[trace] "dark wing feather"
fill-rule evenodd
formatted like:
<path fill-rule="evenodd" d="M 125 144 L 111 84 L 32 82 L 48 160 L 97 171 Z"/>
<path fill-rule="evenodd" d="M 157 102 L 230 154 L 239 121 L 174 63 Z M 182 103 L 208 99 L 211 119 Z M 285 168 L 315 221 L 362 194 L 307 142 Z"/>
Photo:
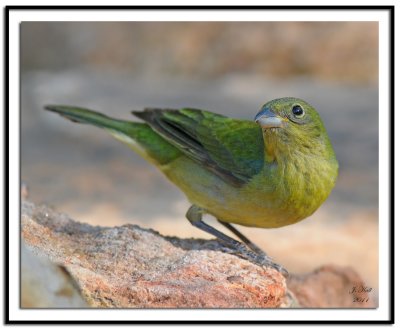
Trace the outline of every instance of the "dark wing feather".
<path fill-rule="evenodd" d="M 258 125 L 250 121 L 232 119 L 215 113 L 193 109 L 172 110 L 168 109 L 147 109 L 142 112 L 133 112 L 133 114 L 146 122 L 159 134 L 191 158 L 200 163 L 231 185 L 239 187 L 246 183 L 261 170 L 264 164 L 264 147 L 262 133 Z"/>

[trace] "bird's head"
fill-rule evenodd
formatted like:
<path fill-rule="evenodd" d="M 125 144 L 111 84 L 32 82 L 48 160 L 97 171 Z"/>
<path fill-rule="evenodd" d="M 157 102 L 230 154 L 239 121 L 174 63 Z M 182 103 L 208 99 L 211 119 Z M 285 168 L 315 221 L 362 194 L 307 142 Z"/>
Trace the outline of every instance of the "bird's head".
<path fill-rule="evenodd" d="M 325 155 L 333 151 L 324 126 L 317 111 L 311 105 L 300 99 L 296 98 L 280 98 L 268 102 L 262 106 L 260 110 L 255 117 L 255 122 L 262 128 L 265 143 L 269 153 L 274 153 L 299 151 L 303 153 L 309 153 Z"/>

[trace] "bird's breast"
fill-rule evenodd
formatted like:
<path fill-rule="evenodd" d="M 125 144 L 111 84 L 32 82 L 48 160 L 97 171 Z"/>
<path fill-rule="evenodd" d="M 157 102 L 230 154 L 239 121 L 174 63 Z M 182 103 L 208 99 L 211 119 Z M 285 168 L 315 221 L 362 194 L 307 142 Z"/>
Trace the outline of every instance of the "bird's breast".
<path fill-rule="evenodd" d="M 180 158 L 173 165 L 162 169 L 166 176 L 185 193 L 191 203 L 195 204 L 220 220 L 245 226 L 269 228 L 285 226 L 292 224 L 309 216 L 319 207 L 329 194 L 334 184 L 330 168 L 312 165 L 305 166 L 301 163 L 296 162 L 271 164 L 267 166 L 258 174 L 252 178 L 250 182 L 239 188 L 230 185 L 202 166 L 186 158 Z"/>

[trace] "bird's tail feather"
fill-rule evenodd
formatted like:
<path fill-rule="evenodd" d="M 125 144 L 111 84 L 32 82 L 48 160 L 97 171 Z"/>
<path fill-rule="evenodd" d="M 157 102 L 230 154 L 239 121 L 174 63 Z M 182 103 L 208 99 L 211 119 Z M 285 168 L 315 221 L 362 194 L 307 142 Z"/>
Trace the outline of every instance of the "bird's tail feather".
<path fill-rule="evenodd" d="M 46 105 L 45 109 L 56 113 L 74 122 L 94 125 L 107 131 L 116 139 L 126 144 L 146 159 L 156 164 L 163 164 L 168 162 L 177 156 L 180 152 L 156 133 L 145 123 L 127 121 L 115 119 L 94 111 L 88 109 L 76 107 L 60 105 Z"/>
<path fill-rule="evenodd" d="M 97 112 L 88 109 L 76 107 L 60 105 L 48 105 L 44 107 L 46 110 L 54 112 L 74 122 L 87 124 L 91 124 L 103 128 L 118 129 L 120 125 L 118 122 L 120 120 L 116 120 Z"/>

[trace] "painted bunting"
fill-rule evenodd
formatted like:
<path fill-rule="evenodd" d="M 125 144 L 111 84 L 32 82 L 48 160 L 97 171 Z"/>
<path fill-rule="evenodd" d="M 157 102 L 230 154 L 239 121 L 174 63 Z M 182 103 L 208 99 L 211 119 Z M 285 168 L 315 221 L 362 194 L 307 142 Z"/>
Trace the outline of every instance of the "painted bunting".
<path fill-rule="evenodd" d="M 305 101 L 295 98 L 281 98 L 270 101 L 263 105 L 253 121 L 235 119 L 207 111 L 187 108 L 177 110 L 148 108 L 142 112 L 131 112 L 144 122 L 133 122 L 114 119 L 91 110 L 69 106 L 49 105 L 44 109 L 55 112 L 75 122 L 91 124 L 104 129 L 117 139 L 123 142 L 158 168 L 167 178 L 184 192 L 192 205 L 186 215 L 191 224 L 215 236 L 233 253 L 258 264 L 274 267 L 284 273 L 285 269 L 277 264 L 230 223 L 262 228 L 276 228 L 295 223 L 311 215 L 325 201 L 335 184 L 338 172 L 338 162 L 323 124 L 317 111 Z M 204 213 L 210 214 L 235 234 L 243 244 L 201 221 Z"/>

